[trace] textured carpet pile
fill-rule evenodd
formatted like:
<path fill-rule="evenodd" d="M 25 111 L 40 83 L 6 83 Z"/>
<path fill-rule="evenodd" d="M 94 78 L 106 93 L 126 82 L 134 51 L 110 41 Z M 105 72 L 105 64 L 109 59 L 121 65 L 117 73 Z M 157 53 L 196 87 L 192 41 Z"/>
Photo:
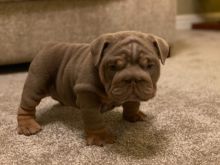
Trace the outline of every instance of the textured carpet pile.
<path fill-rule="evenodd" d="M 24 81 L 27 74 L 26 72 L 10 73 L 0 73 L 0 164 L 75 164 L 115 164 L 122 165 L 133 164 L 159 165 L 163 164 L 174 165 L 184 164 L 195 165 L 217 165 L 220 161 L 220 56 L 220 34 L 216 32 L 189 31 L 187 32 L 178 32 L 178 36 L 174 45 L 173 56 L 166 61 L 166 64 L 162 68 L 162 73 L 159 81 L 157 96 L 152 100 L 142 104 L 141 108 L 148 116 L 146 122 L 141 122 L 133 124 L 122 120 L 121 113 L 122 109 L 118 108 L 105 114 L 104 113 L 105 121 L 118 138 L 115 144 L 102 147 L 90 146 L 85 145 L 83 129 L 82 123 L 80 115 L 80 110 L 69 107 L 63 107 L 56 102 L 49 98 L 44 99 L 38 107 L 37 116 L 38 120 L 43 127 L 43 131 L 36 135 L 28 137 L 17 135 L 16 130 L 16 113 L 20 98 Z"/>

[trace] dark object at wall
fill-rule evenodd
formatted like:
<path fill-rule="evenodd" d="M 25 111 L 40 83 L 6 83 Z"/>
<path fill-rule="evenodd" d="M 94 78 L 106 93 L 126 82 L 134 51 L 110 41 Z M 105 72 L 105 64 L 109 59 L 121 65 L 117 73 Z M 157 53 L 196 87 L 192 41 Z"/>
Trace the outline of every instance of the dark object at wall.
<path fill-rule="evenodd" d="M 30 63 L 24 63 L 20 64 L 6 65 L 0 66 L 0 74 L 17 73 L 15 72 L 27 72 L 29 67 Z"/>
<path fill-rule="evenodd" d="M 207 30 L 220 30 L 220 22 L 206 22 L 202 23 L 197 23 L 192 25 L 192 29 L 196 29 Z"/>

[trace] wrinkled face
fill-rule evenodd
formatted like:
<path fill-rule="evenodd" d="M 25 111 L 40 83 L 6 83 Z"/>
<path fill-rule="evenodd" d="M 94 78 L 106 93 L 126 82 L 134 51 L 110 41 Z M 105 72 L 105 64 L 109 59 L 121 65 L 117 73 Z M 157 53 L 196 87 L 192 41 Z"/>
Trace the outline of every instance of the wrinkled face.
<path fill-rule="evenodd" d="M 114 43 L 109 44 L 106 48 L 103 53 L 103 58 L 99 66 L 99 72 L 102 83 L 104 84 L 107 95 L 114 101 L 118 102 L 123 103 L 127 101 L 144 101 L 148 100 L 154 96 L 156 91 L 156 83 L 158 80 L 160 73 L 160 64 L 159 59 L 157 53 L 153 44 L 150 40 L 143 43 L 142 41 L 136 38 L 128 37 L 118 41 Z"/>

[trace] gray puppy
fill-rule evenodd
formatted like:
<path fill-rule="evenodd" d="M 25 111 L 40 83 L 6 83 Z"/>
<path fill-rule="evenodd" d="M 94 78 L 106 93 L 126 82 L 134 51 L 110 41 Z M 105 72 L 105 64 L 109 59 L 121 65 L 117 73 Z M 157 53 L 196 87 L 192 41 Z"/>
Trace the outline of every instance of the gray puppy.
<path fill-rule="evenodd" d="M 51 44 L 44 49 L 35 57 L 30 66 L 28 76 L 25 83 L 19 108 L 17 117 L 19 134 L 30 135 L 35 134 L 42 129 L 35 119 L 35 108 L 40 103 L 41 99 L 47 96 L 51 96 L 64 105 L 72 106 L 80 108 L 82 112 L 82 117 L 84 122 L 87 144 L 90 145 L 97 145 L 101 146 L 107 143 L 112 143 L 116 140 L 111 132 L 105 127 L 101 113 L 121 105 L 123 106 L 123 118 L 128 121 L 133 122 L 144 120 L 145 114 L 139 110 L 140 101 L 146 101 L 155 96 L 156 90 L 156 84 L 159 78 L 160 72 L 160 60 L 163 65 L 169 53 L 169 44 L 164 40 L 154 35 L 131 31 L 120 32 L 107 34 L 102 35 L 89 44 L 75 44 L 67 43 Z"/>

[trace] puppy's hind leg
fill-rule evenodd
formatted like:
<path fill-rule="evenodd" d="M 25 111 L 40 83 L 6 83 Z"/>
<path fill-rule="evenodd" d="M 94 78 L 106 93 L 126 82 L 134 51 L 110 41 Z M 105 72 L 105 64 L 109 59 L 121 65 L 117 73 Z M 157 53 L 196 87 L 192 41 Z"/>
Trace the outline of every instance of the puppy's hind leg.
<path fill-rule="evenodd" d="M 24 85 L 20 106 L 19 105 L 17 116 L 18 127 L 17 128 L 18 134 L 22 134 L 27 136 L 32 135 L 37 133 L 41 130 L 41 126 L 37 123 L 35 115 L 35 109 L 36 107 L 40 102 L 42 98 L 46 97 L 49 83 L 49 75 L 44 72 L 38 71 L 31 68 L 30 67 L 28 76 Z"/>

